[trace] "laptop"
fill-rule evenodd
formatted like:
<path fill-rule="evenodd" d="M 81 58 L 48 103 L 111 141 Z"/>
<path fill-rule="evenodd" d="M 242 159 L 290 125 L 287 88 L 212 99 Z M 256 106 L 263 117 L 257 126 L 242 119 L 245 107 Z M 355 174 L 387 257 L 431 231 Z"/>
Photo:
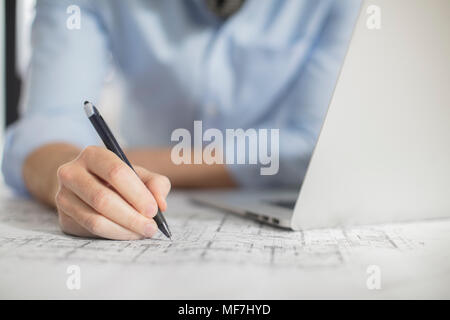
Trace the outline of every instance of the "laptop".
<path fill-rule="evenodd" d="M 374 224 L 427 219 L 450 218 L 450 18 L 450 1 L 446 0 L 375 0 L 362 2 L 361 9 L 324 123 L 306 173 L 299 192 L 271 191 L 206 192 L 193 197 L 195 201 L 226 210 L 266 223 L 294 230 Z M 368 20 L 372 11 L 377 9 L 381 18 L 379 28 L 369 28 Z"/>

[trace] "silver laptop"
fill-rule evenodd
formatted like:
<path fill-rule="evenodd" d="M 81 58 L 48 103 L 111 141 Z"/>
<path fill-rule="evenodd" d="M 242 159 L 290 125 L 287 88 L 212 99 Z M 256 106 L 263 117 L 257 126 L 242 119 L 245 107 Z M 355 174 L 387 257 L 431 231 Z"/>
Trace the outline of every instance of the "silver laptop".
<path fill-rule="evenodd" d="M 323 228 L 361 224 L 370 224 L 412 220 L 450 217 L 450 0 L 374 0 L 363 2 L 350 45 L 315 149 L 299 192 L 212 192 L 195 196 L 196 201 L 240 214 L 256 220 L 295 230 L 302 229 Z M 367 21 L 373 6 L 381 10 L 381 29 L 368 29 Z"/>

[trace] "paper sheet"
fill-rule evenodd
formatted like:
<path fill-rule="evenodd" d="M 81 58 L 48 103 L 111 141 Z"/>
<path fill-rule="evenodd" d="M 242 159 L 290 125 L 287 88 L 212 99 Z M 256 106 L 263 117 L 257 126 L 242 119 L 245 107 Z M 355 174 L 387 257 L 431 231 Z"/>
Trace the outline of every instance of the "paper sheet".
<path fill-rule="evenodd" d="M 202 297 L 207 291 L 198 287 L 216 282 L 218 298 L 225 292 L 219 288 L 228 288 L 233 282 L 237 287 L 246 284 L 246 289 L 229 292 L 238 295 L 248 291 L 249 297 L 253 297 L 248 288 L 255 285 L 254 277 L 259 274 L 265 282 L 266 292 L 255 292 L 256 296 L 271 297 L 274 292 L 282 290 L 269 287 L 285 282 L 290 286 L 282 292 L 289 297 L 331 296 L 339 294 L 339 283 L 331 289 L 330 284 L 347 279 L 347 287 L 351 283 L 355 284 L 354 294 L 360 291 L 365 294 L 374 295 L 366 288 L 366 268 L 373 264 L 387 268 L 385 275 L 394 281 L 408 277 L 418 277 L 413 269 L 399 270 L 399 266 L 408 262 L 415 263 L 420 272 L 439 275 L 450 285 L 450 261 L 448 252 L 450 248 L 450 220 L 437 221 L 296 232 L 279 229 L 233 215 L 192 204 L 185 193 L 173 194 L 169 200 L 169 208 L 166 217 L 173 233 L 173 242 L 159 234 L 153 239 L 134 241 L 114 241 L 71 237 L 62 233 L 58 228 L 56 214 L 50 210 L 31 201 L 17 198 L 3 191 L 0 204 L 0 296 L 21 295 L 29 283 L 18 281 L 19 286 L 9 291 L 4 288 L 16 286 L 11 278 L 20 275 L 36 286 L 39 281 L 30 275 L 33 265 L 47 277 L 47 283 L 56 283 L 58 288 L 54 293 L 71 295 L 64 286 L 66 267 L 70 265 L 79 265 L 90 272 L 94 282 L 98 281 L 100 275 L 123 280 L 126 287 L 130 287 L 133 298 L 139 292 L 146 292 L 147 285 L 141 288 L 129 280 L 140 277 L 151 279 L 153 289 L 162 278 L 173 280 L 159 284 L 167 290 L 167 297 L 174 297 L 174 292 L 182 297 Z M 318 287 L 313 290 L 300 289 L 305 282 L 304 277 L 308 277 L 308 283 L 316 279 Z M 431 287 L 429 293 L 433 295 L 448 295 L 449 291 L 440 286 L 438 291 Z M 184 274 L 190 269 L 189 279 L 172 278 L 174 272 Z M 184 290 L 189 290 L 180 281 L 198 289 L 190 295 L 184 296 Z M 86 297 L 97 296 L 102 290 L 99 286 L 97 291 L 84 292 Z M 108 293 L 120 297 L 126 291 L 118 292 L 113 290 Z M 58 278 L 51 274 L 50 270 L 57 270 Z M 427 257 L 431 264 L 424 264 L 423 257 Z M 396 292 L 397 288 L 391 288 L 390 293 Z M 34 298 L 33 291 L 26 292 Z M 40 293 L 51 296 L 52 292 Z"/>

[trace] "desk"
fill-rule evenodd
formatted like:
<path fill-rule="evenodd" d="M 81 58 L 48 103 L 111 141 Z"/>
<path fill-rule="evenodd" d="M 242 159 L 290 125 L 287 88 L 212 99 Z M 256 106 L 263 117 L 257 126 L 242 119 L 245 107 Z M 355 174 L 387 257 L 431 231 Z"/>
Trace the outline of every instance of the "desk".
<path fill-rule="evenodd" d="M 160 234 L 153 239 L 137 241 L 113 241 L 76 238 L 65 235 L 59 230 L 55 213 L 29 200 L 15 198 L 3 186 L 0 195 L 0 298 L 60 298 L 77 299 L 81 298 L 194 299 L 239 299 L 262 298 L 273 299 L 346 298 L 450 298 L 450 219 L 410 223 L 295 232 L 277 229 L 230 214 L 192 204 L 187 194 L 174 192 L 168 198 L 169 208 L 166 215 L 174 236 L 172 243 Z M 71 266 L 80 267 L 80 290 L 69 290 L 67 283 Z M 380 272 L 380 289 L 369 290 L 366 282 L 374 277 L 372 265 Z"/>

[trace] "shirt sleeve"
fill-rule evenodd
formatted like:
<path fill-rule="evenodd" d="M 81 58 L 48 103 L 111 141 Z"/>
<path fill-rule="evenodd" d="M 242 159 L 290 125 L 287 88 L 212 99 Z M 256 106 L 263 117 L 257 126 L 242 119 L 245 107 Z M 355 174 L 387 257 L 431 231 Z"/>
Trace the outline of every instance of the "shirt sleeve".
<path fill-rule="evenodd" d="M 273 175 L 261 175 L 261 165 L 229 165 L 230 172 L 240 186 L 250 188 L 266 188 L 270 187 L 299 188 L 305 175 L 327 111 L 344 59 L 360 7 L 360 0 L 337 1 L 331 6 L 310 54 L 296 76 L 295 80 L 290 88 L 286 92 L 277 106 L 277 114 L 272 115 L 272 118 L 261 124 L 261 128 L 279 128 L 279 171 Z"/>
<path fill-rule="evenodd" d="M 99 142 L 83 111 L 82 104 L 84 100 L 96 101 L 101 91 L 108 63 L 107 37 L 94 8 L 87 2 L 79 0 L 38 0 L 36 6 L 36 14 L 32 30 L 32 55 L 21 98 L 22 113 L 20 119 L 7 129 L 2 164 L 2 170 L 6 183 L 18 193 L 27 194 L 22 175 L 22 166 L 27 155 L 40 146 L 54 142 L 70 143 L 82 147 Z M 75 17 L 79 8 L 80 28 L 68 28 L 67 20 Z"/>

